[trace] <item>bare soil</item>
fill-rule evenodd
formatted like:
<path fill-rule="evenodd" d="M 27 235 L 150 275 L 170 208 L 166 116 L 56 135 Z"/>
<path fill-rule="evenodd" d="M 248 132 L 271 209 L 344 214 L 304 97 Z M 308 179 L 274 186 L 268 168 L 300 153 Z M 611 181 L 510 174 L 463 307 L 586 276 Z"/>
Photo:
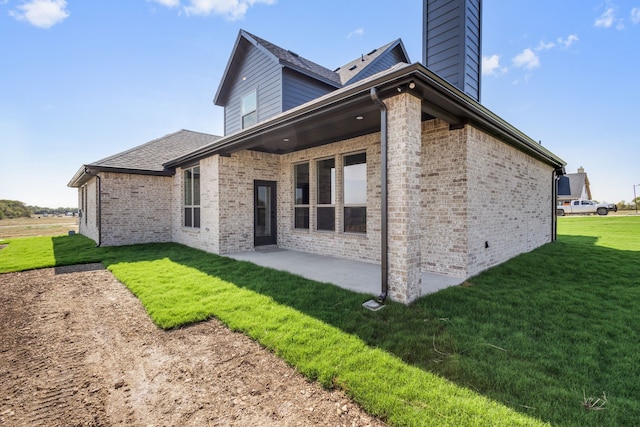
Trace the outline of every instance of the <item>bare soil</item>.
<path fill-rule="evenodd" d="M 47 217 L 35 215 L 29 218 L 4 219 L 0 220 L 0 239 L 4 239 L 22 237 L 49 236 L 67 235 L 69 231 L 78 232 L 78 217 L 66 216 L 55 216 L 51 215 Z"/>
<path fill-rule="evenodd" d="M 384 426 L 381 421 L 368 415 L 339 391 L 323 389 L 320 385 L 308 381 L 272 353 L 242 334 L 232 332 L 218 321 L 211 320 L 180 329 L 164 331 L 154 325 L 137 299 L 100 264 L 0 274 L 0 425 L 23 426 L 183 425 L 242 426 Z"/>

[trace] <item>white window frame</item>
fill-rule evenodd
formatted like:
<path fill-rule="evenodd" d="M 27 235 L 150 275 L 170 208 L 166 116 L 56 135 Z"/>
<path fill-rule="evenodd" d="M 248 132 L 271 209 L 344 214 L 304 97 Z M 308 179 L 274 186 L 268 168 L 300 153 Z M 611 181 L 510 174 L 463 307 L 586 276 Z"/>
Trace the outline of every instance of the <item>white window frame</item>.
<path fill-rule="evenodd" d="M 182 226 L 188 228 L 199 229 L 201 225 L 201 173 L 199 164 L 191 167 L 183 169 L 183 217 Z M 187 173 L 191 173 L 191 177 L 187 178 Z M 197 183 L 194 177 L 197 174 L 198 176 Z M 188 178 L 190 182 L 186 182 Z M 197 185 L 197 193 L 196 190 L 196 183 Z"/>

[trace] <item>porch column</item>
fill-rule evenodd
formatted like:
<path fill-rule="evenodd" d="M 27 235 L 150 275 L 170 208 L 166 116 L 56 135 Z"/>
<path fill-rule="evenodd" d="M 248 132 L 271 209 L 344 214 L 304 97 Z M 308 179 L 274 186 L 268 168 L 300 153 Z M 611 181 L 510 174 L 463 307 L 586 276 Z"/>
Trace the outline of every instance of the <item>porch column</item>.
<path fill-rule="evenodd" d="M 420 226 L 421 204 L 421 100 L 406 92 L 385 100 L 388 111 L 388 262 L 388 275 L 389 297 L 393 300 L 408 304 L 421 295 L 421 231 Z"/>

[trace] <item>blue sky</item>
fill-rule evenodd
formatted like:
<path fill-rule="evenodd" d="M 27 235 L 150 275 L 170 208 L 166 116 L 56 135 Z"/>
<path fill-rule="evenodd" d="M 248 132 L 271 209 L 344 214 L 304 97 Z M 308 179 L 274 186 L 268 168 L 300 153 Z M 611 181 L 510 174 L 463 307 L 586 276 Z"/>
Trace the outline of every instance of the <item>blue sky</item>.
<path fill-rule="evenodd" d="M 184 128 L 223 135 L 222 109 L 211 103 L 238 33 L 241 28 L 332 69 L 393 40 L 401 37 L 413 63 L 421 60 L 422 0 L 375 2 L 368 0 L 331 1 L 261 0 L 0 0 L 0 198 L 53 207 L 78 205 L 76 191 L 65 186 L 80 166 Z M 481 103 L 565 160 L 570 173 L 582 165 L 588 174 L 595 200 L 614 202 L 633 199 L 633 184 L 640 184 L 640 141 L 638 137 L 640 90 L 640 0 L 520 0 L 484 0 L 483 5 L 483 70 Z"/>

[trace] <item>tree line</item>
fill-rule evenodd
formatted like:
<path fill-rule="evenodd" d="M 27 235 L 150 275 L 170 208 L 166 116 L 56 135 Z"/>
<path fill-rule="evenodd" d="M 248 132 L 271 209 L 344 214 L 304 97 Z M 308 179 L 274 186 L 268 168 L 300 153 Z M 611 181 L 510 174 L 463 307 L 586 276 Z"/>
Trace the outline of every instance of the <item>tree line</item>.
<path fill-rule="evenodd" d="M 29 217 L 33 215 L 37 215 L 52 214 L 50 215 L 64 214 L 67 212 L 77 212 L 77 208 L 65 208 L 63 207 L 53 208 L 34 206 L 29 206 L 20 201 L 10 200 L 0 200 L 0 219 L 8 219 L 25 217 Z"/>

